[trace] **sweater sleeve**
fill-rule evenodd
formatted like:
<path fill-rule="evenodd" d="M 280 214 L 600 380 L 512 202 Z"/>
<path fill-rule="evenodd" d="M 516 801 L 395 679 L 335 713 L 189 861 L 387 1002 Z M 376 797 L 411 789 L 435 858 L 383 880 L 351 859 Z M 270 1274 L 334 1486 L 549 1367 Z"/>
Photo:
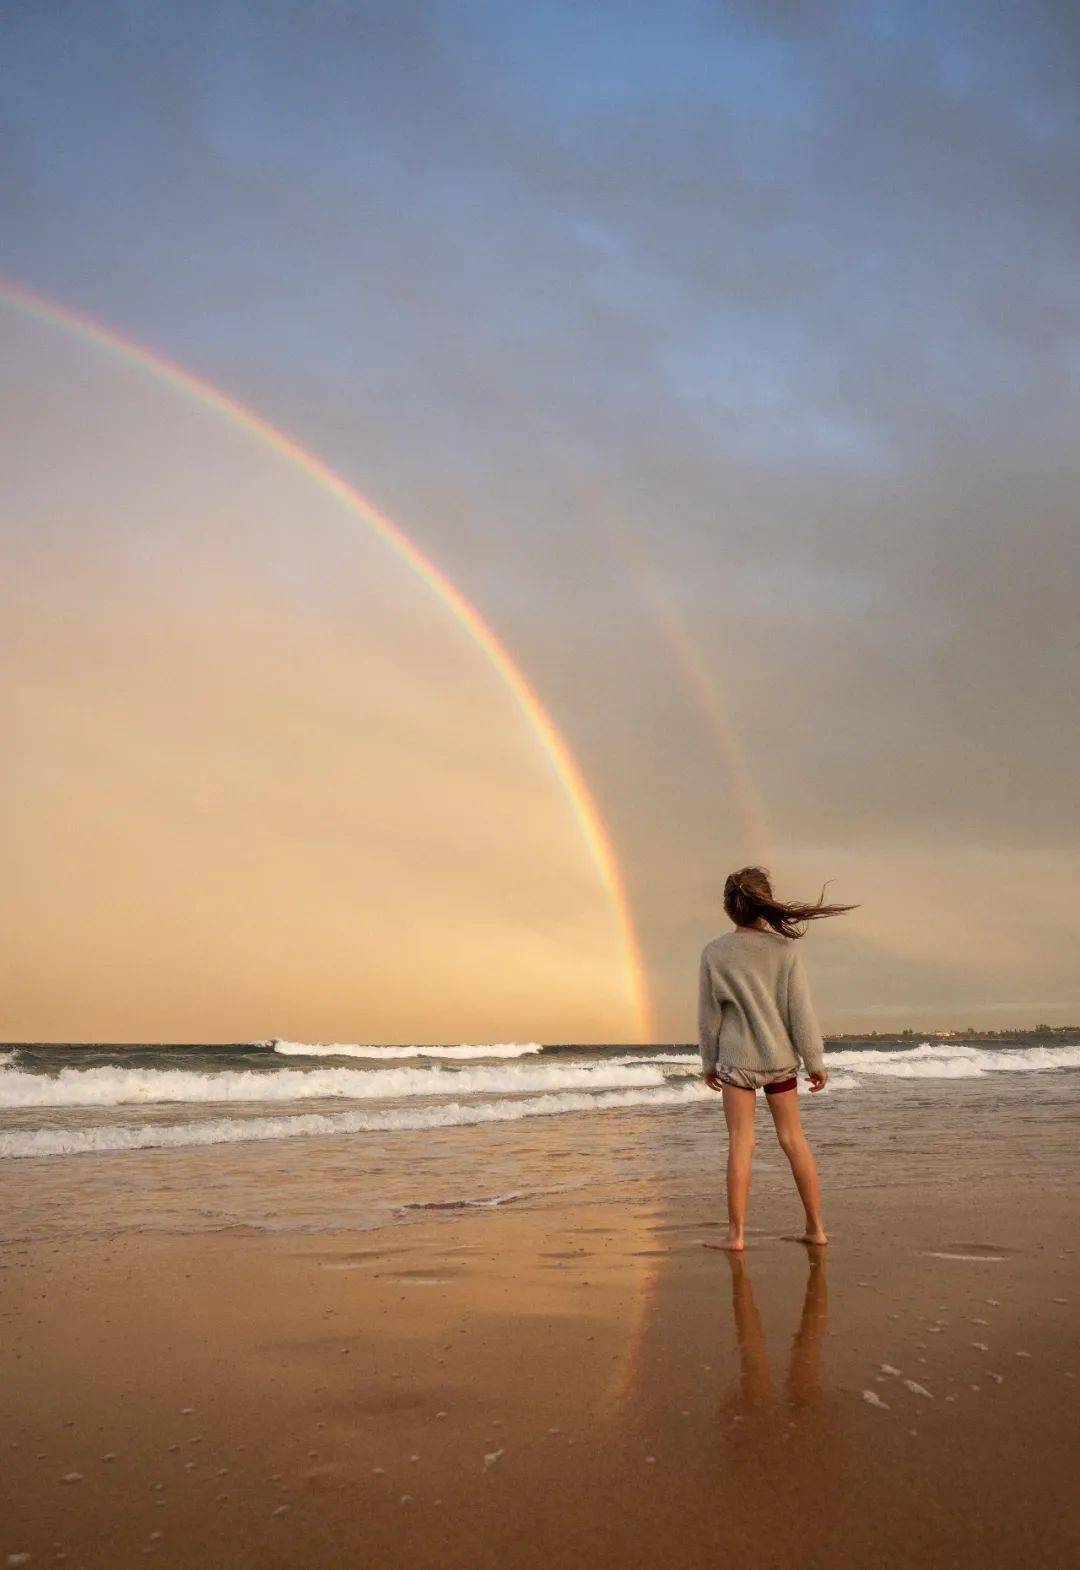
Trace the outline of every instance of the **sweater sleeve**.
<path fill-rule="evenodd" d="M 700 962 L 698 1023 L 699 1027 L 699 1047 L 703 1070 L 706 1074 L 716 1068 L 718 1057 L 718 1029 L 717 1008 L 707 956 L 703 951 Z"/>
<path fill-rule="evenodd" d="M 796 950 L 789 969 L 787 991 L 787 1026 L 793 1047 L 808 1072 L 817 1072 L 823 1067 L 824 1045 L 813 1007 L 807 977 L 800 955 Z"/>

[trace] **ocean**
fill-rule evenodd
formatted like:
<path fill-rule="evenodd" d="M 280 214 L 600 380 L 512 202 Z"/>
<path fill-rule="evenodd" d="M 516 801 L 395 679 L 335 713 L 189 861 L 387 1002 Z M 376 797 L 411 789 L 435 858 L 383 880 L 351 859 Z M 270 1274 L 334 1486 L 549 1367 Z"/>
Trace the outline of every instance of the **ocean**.
<path fill-rule="evenodd" d="M 275 1041 L 222 1045 L 9 1045 L 0 1052 L 0 1241 L 110 1236 L 127 1229 L 181 1233 L 238 1228 L 268 1231 L 371 1230 L 462 1212 L 612 1195 L 643 1182 L 669 1197 L 693 1197 L 722 1214 L 724 1147 L 720 1098 L 701 1085 L 696 1051 L 688 1046 L 543 1046 L 537 1043 L 376 1046 Z M 821 1095 L 800 1094 L 806 1125 L 829 1184 L 917 1183 L 935 1158 L 947 1159 L 953 1182 L 1005 1174 L 1023 1147 L 1005 1137 L 1010 1126 L 1038 1124 L 1039 1156 L 1048 1163 L 1073 1160 L 1080 1107 L 1080 1041 L 1055 1034 L 1020 1039 L 847 1040 L 829 1045 L 830 1084 Z M 789 1181 L 761 1105 L 755 1182 Z"/>

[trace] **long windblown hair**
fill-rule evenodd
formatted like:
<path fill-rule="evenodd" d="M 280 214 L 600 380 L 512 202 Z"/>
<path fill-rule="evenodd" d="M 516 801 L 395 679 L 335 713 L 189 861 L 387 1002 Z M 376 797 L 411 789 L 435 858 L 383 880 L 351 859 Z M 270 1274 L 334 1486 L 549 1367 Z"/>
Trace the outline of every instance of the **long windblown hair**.
<path fill-rule="evenodd" d="M 779 901 L 774 897 L 768 871 L 759 867 L 746 867 L 729 874 L 725 882 L 723 900 L 725 912 L 737 926 L 754 927 L 763 921 L 776 932 L 785 937 L 794 939 L 803 936 L 810 921 L 845 913 L 858 907 L 845 904 L 826 904 L 824 898 L 825 888 L 815 904 Z"/>

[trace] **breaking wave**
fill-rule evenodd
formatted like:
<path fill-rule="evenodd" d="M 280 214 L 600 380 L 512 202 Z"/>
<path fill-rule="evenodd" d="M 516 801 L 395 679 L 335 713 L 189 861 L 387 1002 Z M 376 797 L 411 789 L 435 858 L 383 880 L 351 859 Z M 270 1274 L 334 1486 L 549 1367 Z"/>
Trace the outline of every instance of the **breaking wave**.
<path fill-rule="evenodd" d="M 275 1039 L 270 1043 L 275 1052 L 284 1056 L 309 1057 L 343 1057 L 386 1061 L 421 1058 L 460 1060 L 489 1059 L 514 1059 L 543 1052 L 540 1043 L 505 1043 L 486 1045 L 465 1044 L 440 1046 L 371 1046 L 353 1043 L 302 1043 Z"/>
<path fill-rule="evenodd" d="M 295 1137 L 333 1136 L 369 1132 L 456 1128 L 570 1113 L 584 1113 L 666 1106 L 702 1099 L 709 1094 L 699 1084 L 685 1086 L 588 1092 L 571 1091 L 512 1100 L 467 1104 L 453 1102 L 427 1107 L 411 1107 L 332 1114 L 300 1114 L 284 1117 L 201 1120 L 179 1124 L 108 1125 L 89 1128 L 56 1128 L 12 1131 L 0 1134 L 0 1159 L 191 1147 Z"/>
<path fill-rule="evenodd" d="M 1080 1044 L 1072 1043 L 1052 1047 L 1000 1048 L 967 1046 L 953 1041 L 925 1042 L 910 1050 L 857 1049 L 828 1054 L 829 1065 L 861 1075 L 901 1078 L 928 1078 L 966 1079 L 999 1072 L 1018 1073 L 1080 1067 Z"/>
<path fill-rule="evenodd" d="M 54 1076 L 6 1070 L 0 1078 L 0 1109 L 40 1107 L 88 1107 L 175 1103 L 257 1103 L 323 1099 L 382 1100 L 424 1096 L 488 1094 L 505 1095 L 576 1088 L 590 1090 L 660 1086 L 666 1082 L 661 1066 L 612 1064 L 574 1066 L 530 1064 L 458 1069 L 438 1067 L 361 1070 L 338 1068 L 299 1070 L 197 1072 L 190 1070 L 131 1069 L 115 1067 L 64 1069 Z"/>

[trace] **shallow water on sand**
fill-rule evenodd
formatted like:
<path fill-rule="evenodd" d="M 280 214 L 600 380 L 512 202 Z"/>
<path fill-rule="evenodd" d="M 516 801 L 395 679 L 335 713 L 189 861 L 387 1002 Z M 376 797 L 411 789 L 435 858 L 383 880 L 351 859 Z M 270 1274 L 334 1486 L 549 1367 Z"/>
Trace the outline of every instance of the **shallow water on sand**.
<path fill-rule="evenodd" d="M 0 1241 L 103 1236 L 130 1229 L 182 1233 L 242 1228 L 263 1231 L 365 1230 L 512 1206 L 533 1208 L 647 1188 L 660 1199 L 703 1201 L 722 1210 L 723 1125 L 720 1099 L 700 1085 L 696 1054 L 685 1048 L 540 1048 L 533 1044 L 422 1049 L 242 1044 L 229 1048 L 21 1048 L 7 1051 L 0 1069 Z M 1003 1179 L 1044 1166 L 1048 1183 L 1074 1155 L 1080 1108 L 1080 1044 L 1054 1036 L 1032 1046 L 987 1042 L 858 1045 L 830 1053 L 831 1085 L 823 1095 L 800 1094 L 806 1124 L 830 1188 L 976 1182 L 988 1171 Z M 787 1185 L 785 1165 L 771 1142 L 765 1099 L 759 1098 L 758 1185 Z"/>

